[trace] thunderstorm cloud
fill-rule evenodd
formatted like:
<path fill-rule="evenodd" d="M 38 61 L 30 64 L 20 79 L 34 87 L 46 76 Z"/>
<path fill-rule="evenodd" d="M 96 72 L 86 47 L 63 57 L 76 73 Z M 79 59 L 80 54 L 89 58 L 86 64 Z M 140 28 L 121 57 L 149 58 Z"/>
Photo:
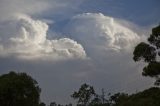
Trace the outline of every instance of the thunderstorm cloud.
<path fill-rule="evenodd" d="M 147 0 L 140 2 L 137 0 L 73 0 L 0 0 L 0 69 L 0 74 L 6 73 L 12 70 L 19 72 L 25 72 L 29 74 L 37 80 L 42 90 L 41 100 L 48 104 L 53 101 L 60 103 L 66 103 L 74 101 L 69 98 L 72 92 L 76 89 L 83 83 L 88 83 L 96 88 L 97 91 L 103 88 L 108 92 L 114 93 L 123 91 L 131 93 L 149 87 L 153 84 L 152 80 L 141 76 L 144 63 L 136 63 L 132 60 L 134 47 L 149 36 L 151 29 L 159 22 L 160 16 L 159 11 L 160 9 L 158 0 Z"/>

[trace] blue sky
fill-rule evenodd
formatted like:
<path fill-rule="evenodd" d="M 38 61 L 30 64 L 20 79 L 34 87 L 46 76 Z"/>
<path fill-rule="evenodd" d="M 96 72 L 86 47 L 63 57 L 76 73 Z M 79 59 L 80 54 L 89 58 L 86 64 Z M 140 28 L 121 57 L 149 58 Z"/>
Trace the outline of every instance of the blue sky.
<path fill-rule="evenodd" d="M 6 73 L 9 71 L 14 70 L 17 72 L 26 72 L 38 81 L 40 86 L 42 89 L 41 100 L 47 103 L 54 101 L 63 104 L 73 102 L 73 101 L 70 97 L 73 91 L 79 88 L 81 84 L 86 83 L 95 86 L 97 93 L 103 88 L 108 92 L 114 93 L 119 91 L 132 93 L 149 87 L 153 85 L 153 79 L 140 76 L 144 65 L 143 62 L 135 63 L 132 59 L 132 53 L 135 47 L 139 42 L 144 41 L 151 32 L 152 27 L 158 25 L 160 21 L 160 13 L 159 15 L 160 7 L 159 8 L 160 2 L 159 0 L 114 0 L 26 0 L 0 0 L 0 55 L 0 74 Z"/>
<path fill-rule="evenodd" d="M 135 0 L 101 0 L 98 1 L 94 0 L 87 0 L 82 7 L 82 8 L 86 8 L 83 10 L 86 12 L 101 12 L 106 15 L 108 15 L 114 17 L 121 18 L 130 21 L 139 25 L 149 25 L 160 21 L 159 20 L 160 15 L 158 13 L 160 8 L 159 5 L 159 1 L 157 0 L 141 0 L 143 1 Z"/>

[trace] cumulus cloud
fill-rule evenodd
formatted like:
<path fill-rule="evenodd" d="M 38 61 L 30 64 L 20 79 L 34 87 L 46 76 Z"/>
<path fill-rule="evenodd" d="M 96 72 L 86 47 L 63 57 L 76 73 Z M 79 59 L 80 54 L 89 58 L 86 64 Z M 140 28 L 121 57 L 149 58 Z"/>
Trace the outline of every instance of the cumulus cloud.
<path fill-rule="evenodd" d="M 86 45 L 95 46 L 99 47 L 103 49 L 110 49 L 118 51 L 121 50 L 127 50 L 133 48 L 133 45 L 134 47 L 136 43 L 140 41 L 140 38 L 135 32 L 121 24 L 114 18 L 106 16 L 100 13 L 82 13 L 84 14 L 77 15 L 72 18 L 67 26 L 65 30 L 67 32 L 78 40 L 82 42 Z"/>
<path fill-rule="evenodd" d="M 39 58 L 44 59 L 55 59 L 74 58 L 85 58 L 86 56 L 86 54 L 82 46 L 75 41 L 72 40 L 68 38 L 63 38 L 51 40 L 47 39 L 47 36 L 48 26 L 46 23 L 39 20 L 35 20 L 30 17 L 26 15 L 20 15 L 20 13 L 17 17 L 17 14 L 13 19 L 4 23 L 6 24 L 2 26 L 1 24 L 0 28 L 1 32 L 0 41 L 0 51 L 1 49 L 0 55 L 3 56 L 13 55 L 14 56 L 25 59 L 35 59 Z"/>
<path fill-rule="evenodd" d="M 48 102 L 48 103 L 54 100 L 60 103 L 68 103 L 71 92 L 78 88 L 83 83 L 88 83 L 99 89 L 103 88 L 110 92 L 129 91 L 133 92 L 137 90 L 146 88 L 152 84 L 151 80 L 142 78 L 141 71 L 143 65 L 139 64 L 135 64 L 132 60 L 133 47 L 141 40 L 141 36 L 138 36 L 137 31 L 132 30 L 132 25 L 126 20 L 128 15 L 121 11 L 121 6 L 124 7 L 120 2 L 109 1 L 103 0 L 97 2 L 97 0 L 0 0 L 0 65 L 0 74 L 5 73 L 10 70 L 22 71 L 31 74 L 39 83 L 42 90 L 42 101 Z M 124 20 L 116 19 L 115 17 L 122 18 L 123 15 Z M 86 58 L 86 54 L 91 59 L 82 59 Z M 146 22 L 140 18 L 139 18 L 141 22 Z M 96 13 L 83 13 L 85 12 L 94 12 Z M 64 61 L 58 61 L 62 59 Z M 49 61 L 51 60 L 57 60 L 55 61 Z M 125 8 L 124 10 L 129 11 Z M 113 5 L 115 3 L 118 5 Z M 102 12 L 102 14 L 97 12 Z M 137 28 L 141 30 L 138 26 Z M 25 61 L 29 59 L 30 61 Z M 45 60 L 47 61 L 40 61 Z"/>

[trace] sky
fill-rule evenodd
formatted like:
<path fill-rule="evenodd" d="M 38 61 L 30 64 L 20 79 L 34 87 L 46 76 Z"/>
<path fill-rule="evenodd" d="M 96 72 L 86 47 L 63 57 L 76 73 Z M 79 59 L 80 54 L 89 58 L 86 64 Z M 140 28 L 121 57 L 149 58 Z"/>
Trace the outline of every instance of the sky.
<path fill-rule="evenodd" d="M 48 104 L 53 101 L 63 104 L 73 102 L 73 100 L 70 96 L 73 92 L 79 88 L 82 83 L 87 83 L 93 86 L 99 94 L 103 87 L 107 93 L 112 92 L 110 93 L 123 92 L 132 93 L 143 90 L 152 86 L 153 86 L 154 79 L 143 77 L 141 74 L 144 64 L 143 62 L 136 63 L 132 60 L 134 47 L 140 42 L 144 40 L 144 43 L 151 32 L 151 29 L 160 23 L 160 13 L 159 15 L 160 7 L 160 0 L 79 0 L 0 0 L 0 70 L 0 74 L 8 73 L 10 71 L 25 72 L 38 81 L 39 85 L 42 90 L 41 95 L 41 101 L 42 101 Z"/>

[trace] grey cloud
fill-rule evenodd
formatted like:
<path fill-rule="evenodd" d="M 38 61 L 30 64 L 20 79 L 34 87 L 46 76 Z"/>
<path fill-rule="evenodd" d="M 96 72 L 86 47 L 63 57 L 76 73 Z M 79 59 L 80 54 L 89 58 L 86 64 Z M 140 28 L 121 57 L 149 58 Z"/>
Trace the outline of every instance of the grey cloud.
<path fill-rule="evenodd" d="M 73 100 L 69 96 L 73 93 L 72 92 L 79 88 L 80 85 L 84 83 L 88 83 L 92 85 L 96 88 L 96 91 L 100 91 L 101 88 L 104 88 L 107 92 L 111 92 L 114 93 L 119 91 L 134 92 L 137 90 L 141 90 L 151 85 L 152 83 L 151 79 L 146 79 L 142 78 L 141 73 L 141 72 L 138 73 L 134 70 L 141 69 L 141 65 L 131 65 L 135 63 L 131 62 L 130 61 L 127 65 L 127 61 L 121 64 L 116 59 L 114 60 L 110 59 L 111 61 L 107 60 L 110 58 L 103 59 L 103 63 L 97 63 L 100 61 L 88 60 L 89 61 L 84 60 L 80 60 L 74 59 L 76 60 L 54 61 L 56 62 L 50 61 L 38 61 L 34 60 L 34 61 L 19 60 L 16 58 L 12 57 L 8 57 L 6 58 L 0 58 L 1 69 L 0 74 L 6 73 L 9 71 L 13 70 L 19 72 L 26 72 L 38 81 L 39 84 L 42 89 L 42 92 L 41 99 L 47 103 L 51 102 L 52 101 L 56 101 L 60 103 L 68 103 Z"/>

